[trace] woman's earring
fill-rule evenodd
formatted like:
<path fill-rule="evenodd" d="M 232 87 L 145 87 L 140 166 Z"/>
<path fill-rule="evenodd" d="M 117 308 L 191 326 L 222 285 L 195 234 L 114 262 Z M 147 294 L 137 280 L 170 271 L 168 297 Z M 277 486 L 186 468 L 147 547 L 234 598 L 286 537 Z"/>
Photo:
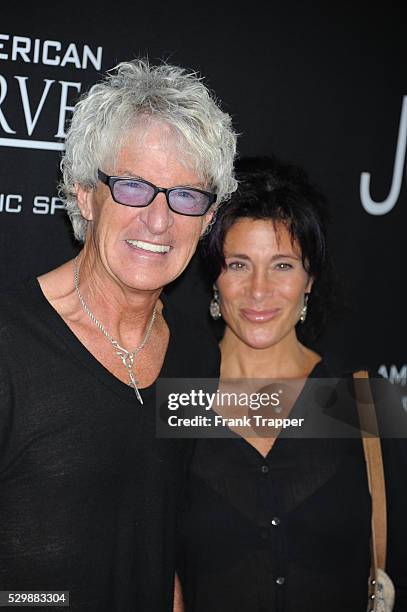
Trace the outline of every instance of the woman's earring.
<path fill-rule="evenodd" d="M 210 303 L 210 305 L 209 309 L 211 317 L 215 320 L 217 320 L 221 318 L 221 314 L 219 300 L 219 293 L 215 285 L 213 285 L 213 297 Z"/>
<path fill-rule="evenodd" d="M 301 323 L 304 323 L 306 319 L 307 313 L 309 293 L 305 293 L 304 296 L 304 304 L 301 310 L 299 321 L 300 319 Z"/>

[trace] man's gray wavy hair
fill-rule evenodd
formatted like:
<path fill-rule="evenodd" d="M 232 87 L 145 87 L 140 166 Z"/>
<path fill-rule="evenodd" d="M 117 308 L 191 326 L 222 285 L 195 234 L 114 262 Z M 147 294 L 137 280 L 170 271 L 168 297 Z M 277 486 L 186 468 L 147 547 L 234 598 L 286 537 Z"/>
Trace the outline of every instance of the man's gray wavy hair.
<path fill-rule="evenodd" d="M 89 189 L 97 187 L 97 168 L 114 167 L 117 155 L 131 129 L 144 120 L 157 120 L 169 125 L 182 146 L 186 163 L 192 164 L 207 187 L 218 194 L 217 203 L 222 203 L 234 192 L 237 186 L 233 171 L 233 164 L 236 151 L 236 134 L 233 129 L 231 117 L 220 109 L 219 103 L 196 72 L 189 72 L 182 68 L 164 63 L 153 67 L 147 59 L 137 59 L 121 63 L 108 72 L 103 80 L 92 87 L 80 100 L 75 107 L 67 134 L 65 151 L 61 163 L 63 178 L 60 187 L 60 193 L 71 221 L 75 237 L 80 241 L 84 242 L 88 223 L 82 216 L 77 201 L 75 183 Z"/>

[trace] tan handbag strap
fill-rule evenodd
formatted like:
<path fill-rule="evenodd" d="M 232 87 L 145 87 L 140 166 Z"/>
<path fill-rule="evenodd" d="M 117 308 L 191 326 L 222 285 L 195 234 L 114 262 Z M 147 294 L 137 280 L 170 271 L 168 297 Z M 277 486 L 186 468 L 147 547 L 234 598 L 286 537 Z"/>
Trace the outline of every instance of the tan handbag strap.
<path fill-rule="evenodd" d="M 376 412 L 370 386 L 368 374 L 365 370 L 353 373 L 354 379 L 366 379 L 365 383 L 361 384 L 358 380 L 355 380 L 356 397 L 364 451 L 368 478 L 368 483 L 372 501 L 372 550 L 374 570 L 378 568 L 385 569 L 386 560 L 387 526 L 386 498 L 384 473 L 380 438 L 377 423 Z"/>

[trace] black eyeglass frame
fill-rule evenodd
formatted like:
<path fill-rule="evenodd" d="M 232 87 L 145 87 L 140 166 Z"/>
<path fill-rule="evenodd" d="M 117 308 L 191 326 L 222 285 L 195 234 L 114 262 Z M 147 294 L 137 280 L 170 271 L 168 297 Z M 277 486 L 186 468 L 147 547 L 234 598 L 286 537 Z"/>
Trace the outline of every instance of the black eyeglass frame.
<path fill-rule="evenodd" d="M 159 187 L 148 181 L 138 177 L 116 176 L 111 176 L 98 169 L 98 177 L 100 181 L 108 186 L 110 190 L 112 198 L 116 203 L 133 208 L 143 208 L 150 205 L 159 193 L 163 193 L 165 194 L 168 207 L 175 213 L 184 216 L 200 217 L 205 215 L 208 211 L 211 205 L 215 203 L 217 199 L 217 195 L 200 189 L 184 186 L 179 186 L 168 188 Z M 115 183 L 122 180 L 130 180 L 137 181 L 150 186 L 154 189 L 154 193 L 150 201 L 145 204 L 137 205 L 126 204 L 117 200 L 114 195 L 114 187 Z M 172 191 L 180 190 L 183 189 L 203 194 L 209 197 L 209 201 L 207 207 L 204 212 L 197 214 L 183 213 L 173 208 L 170 203 L 169 196 Z"/>

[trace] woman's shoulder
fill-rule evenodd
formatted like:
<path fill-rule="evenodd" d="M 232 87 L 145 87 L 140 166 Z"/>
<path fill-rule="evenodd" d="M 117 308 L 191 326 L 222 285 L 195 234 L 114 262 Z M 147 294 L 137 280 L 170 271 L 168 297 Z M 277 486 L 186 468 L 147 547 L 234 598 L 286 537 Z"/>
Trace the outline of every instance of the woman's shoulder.
<path fill-rule="evenodd" d="M 311 374 L 316 377 L 335 378 L 353 378 L 356 373 L 363 372 L 367 372 L 369 379 L 383 379 L 382 375 L 368 364 L 362 360 L 350 360 L 337 353 L 323 351 L 320 354 L 321 359 L 315 366 L 312 371 Z"/>
<path fill-rule="evenodd" d="M 311 377 L 316 378 L 349 378 L 354 370 L 354 366 L 346 363 L 342 356 L 337 354 L 323 351 L 325 352 L 320 352 L 320 360 L 315 365 L 310 374 Z"/>

